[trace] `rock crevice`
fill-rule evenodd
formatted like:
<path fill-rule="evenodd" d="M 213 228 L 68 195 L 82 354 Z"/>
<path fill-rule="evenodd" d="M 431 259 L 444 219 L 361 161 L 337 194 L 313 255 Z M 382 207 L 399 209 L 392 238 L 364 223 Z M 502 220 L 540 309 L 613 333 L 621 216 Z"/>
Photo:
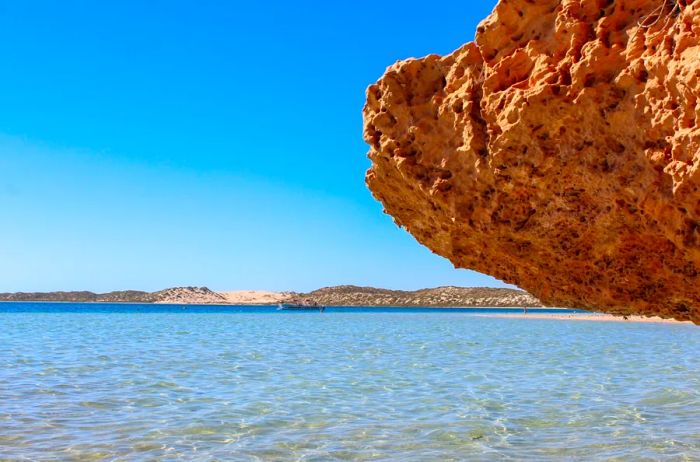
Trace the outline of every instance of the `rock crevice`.
<path fill-rule="evenodd" d="M 392 217 L 431 250 L 451 260 L 455 266 L 483 272 L 520 286 L 549 305 L 584 308 L 620 314 L 658 315 L 700 323 L 700 133 L 696 123 L 700 113 L 700 2 L 645 0 L 501 0 L 492 14 L 479 25 L 475 39 L 445 57 L 435 55 L 397 62 L 368 90 L 364 116 L 366 141 L 370 144 L 371 169 L 367 172 L 367 185 Z"/>

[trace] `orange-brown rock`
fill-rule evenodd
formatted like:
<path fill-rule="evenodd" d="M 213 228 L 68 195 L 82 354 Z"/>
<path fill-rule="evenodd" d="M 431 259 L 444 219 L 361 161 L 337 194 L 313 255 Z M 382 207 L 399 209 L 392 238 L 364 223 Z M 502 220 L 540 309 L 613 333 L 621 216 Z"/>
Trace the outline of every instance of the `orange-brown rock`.
<path fill-rule="evenodd" d="M 475 40 L 444 57 L 435 55 L 395 63 L 376 84 L 369 86 L 364 114 L 366 140 L 371 146 L 367 185 L 389 214 L 432 251 L 451 260 L 456 267 L 475 269 L 524 288 L 549 305 L 585 308 L 619 314 L 657 315 L 700 323 L 700 74 L 700 0 L 501 0 L 491 15 L 479 26 Z"/>

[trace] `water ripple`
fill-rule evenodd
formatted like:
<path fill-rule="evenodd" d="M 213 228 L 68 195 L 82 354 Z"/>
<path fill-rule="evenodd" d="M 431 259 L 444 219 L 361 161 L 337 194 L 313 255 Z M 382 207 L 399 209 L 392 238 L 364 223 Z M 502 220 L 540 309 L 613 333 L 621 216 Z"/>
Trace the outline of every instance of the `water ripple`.
<path fill-rule="evenodd" d="M 700 460 L 700 373 L 696 363 L 700 353 L 700 330 L 691 326 L 512 320 L 472 317 L 462 313 L 329 313 L 323 314 L 255 313 L 178 313 L 101 313 L 0 312 L 0 459 L 19 460 L 319 460 L 499 460 L 612 459 Z"/>

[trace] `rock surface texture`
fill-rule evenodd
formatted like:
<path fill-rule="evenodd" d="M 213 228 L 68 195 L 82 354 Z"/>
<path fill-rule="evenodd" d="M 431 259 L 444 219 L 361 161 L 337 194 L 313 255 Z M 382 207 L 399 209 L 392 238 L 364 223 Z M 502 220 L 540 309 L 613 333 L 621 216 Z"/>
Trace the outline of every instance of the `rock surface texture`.
<path fill-rule="evenodd" d="M 435 55 L 395 63 L 368 91 L 364 115 L 366 141 L 371 145 L 367 185 L 389 214 L 432 251 L 451 260 L 456 267 L 475 269 L 524 288 L 546 304 L 590 309 L 618 314 L 656 315 L 700 322 L 700 0 L 501 0 L 491 15 L 479 25 L 475 40 L 444 57 Z"/>

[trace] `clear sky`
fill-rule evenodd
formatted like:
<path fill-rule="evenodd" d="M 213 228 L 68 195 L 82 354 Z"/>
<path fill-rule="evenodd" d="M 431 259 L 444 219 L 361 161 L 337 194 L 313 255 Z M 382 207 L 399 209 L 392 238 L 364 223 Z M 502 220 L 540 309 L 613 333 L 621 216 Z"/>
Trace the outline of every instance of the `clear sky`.
<path fill-rule="evenodd" d="M 449 52 L 472 38 L 478 22 L 490 12 L 496 1 L 431 2 L 398 0 L 337 2 L 144 1 L 140 0 L 63 1 L 0 0 L 0 291 L 156 289 L 180 285 L 205 285 L 215 289 L 308 290 L 327 285 L 354 284 L 409 289 L 440 285 L 503 286 L 499 281 L 470 271 L 453 269 L 449 262 L 429 252 L 385 216 L 364 185 L 367 146 L 363 143 L 361 113 L 365 89 L 398 59 Z"/>

